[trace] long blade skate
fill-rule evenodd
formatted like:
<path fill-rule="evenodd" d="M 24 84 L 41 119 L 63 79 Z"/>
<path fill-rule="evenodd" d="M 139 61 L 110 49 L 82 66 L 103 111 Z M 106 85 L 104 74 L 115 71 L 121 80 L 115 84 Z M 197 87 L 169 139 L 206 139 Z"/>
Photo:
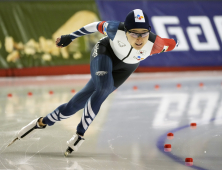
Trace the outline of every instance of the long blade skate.
<path fill-rule="evenodd" d="M 44 126 L 40 126 L 38 122 L 42 117 L 41 117 L 39 118 L 38 118 L 34 120 L 24 127 L 19 131 L 16 138 L 10 143 L 5 147 L 7 147 L 11 145 L 17 140 L 24 139 L 22 138 L 27 138 L 31 137 L 31 133 L 32 135 L 35 131 L 36 133 L 36 128 L 37 130 L 39 129 L 43 129 L 47 126 L 46 125 Z"/>
<path fill-rule="evenodd" d="M 8 147 L 13 144 L 17 139 L 18 141 L 18 137 L 16 138 L 12 141 L 12 142 L 7 145 L 7 147 Z"/>

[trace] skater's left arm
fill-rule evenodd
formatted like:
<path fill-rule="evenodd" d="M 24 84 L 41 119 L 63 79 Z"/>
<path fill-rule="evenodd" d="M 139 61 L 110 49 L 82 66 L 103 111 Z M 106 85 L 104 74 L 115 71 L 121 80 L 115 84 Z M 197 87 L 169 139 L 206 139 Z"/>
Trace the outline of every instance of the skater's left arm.
<path fill-rule="evenodd" d="M 155 39 L 153 47 L 150 55 L 159 53 L 171 51 L 175 49 L 178 45 L 178 44 L 174 39 L 162 38 L 160 36 L 156 35 L 156 39 Z"/>

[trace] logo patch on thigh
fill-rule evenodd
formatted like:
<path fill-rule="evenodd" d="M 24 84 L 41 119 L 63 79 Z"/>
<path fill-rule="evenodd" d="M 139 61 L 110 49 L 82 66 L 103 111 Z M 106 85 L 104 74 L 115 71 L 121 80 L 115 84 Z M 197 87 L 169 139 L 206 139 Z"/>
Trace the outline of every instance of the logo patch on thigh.
<path fill-rule="evenodd" d="M 98 52 L 97 52 L 99 48 L 99 44 L 97 43 L 95 46 L 92 56 L 95 57 L 98 55 Z"/>
<path fill-rule="evenodd" d="M 105 71 L 100 71 L 96 72 L 96 75 L 99 76 L 103 76 L 107 74 L 109 72 Z"/>

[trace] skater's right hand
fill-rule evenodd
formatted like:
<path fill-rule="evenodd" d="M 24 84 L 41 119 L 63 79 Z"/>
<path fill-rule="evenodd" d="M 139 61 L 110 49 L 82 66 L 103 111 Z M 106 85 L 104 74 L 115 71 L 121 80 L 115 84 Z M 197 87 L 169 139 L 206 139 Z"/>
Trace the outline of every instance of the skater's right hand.
<path fill-rule="evenodd" d="M 61 38 L 62 37 L 58 37 L 55 42 L 56 42 L 56 46 L 59 48 L 62 48 L 64 46 L 60 45 L 59 47 L 58 43 L 60 42 Z"/>
<path fill-rule="evenodd" d="M 61 48 L 64 47 L 68 46 L 72 41 L 71 37 L 68 33 L 67 35 L 62 35 L 61 37 L 57 38 L 56 43 L 57 47 Z"/>

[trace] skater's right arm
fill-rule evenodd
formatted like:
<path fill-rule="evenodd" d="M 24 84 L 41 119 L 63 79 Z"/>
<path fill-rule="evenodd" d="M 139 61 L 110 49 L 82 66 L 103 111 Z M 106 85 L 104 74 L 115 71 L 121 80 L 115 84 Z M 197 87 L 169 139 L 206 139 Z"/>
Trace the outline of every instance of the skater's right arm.
<path fill-rule="evenodd" d="M 64 35 L 60 36 L 62 37 L 57 38 L 56 43 L 57 47 L 65 47 L 70 44 L 73 40 L 84 35 L 90 34 L 98 31 L 103 34 L 108 36 L 109 38 L 113 39 L 118 28 L 120 22 L 116 21 L 103 21 L 99 22 L 94 22 L 85 26 L 74 32 L 70 34 Z M 109 28 L 108 26 L 109 24 Z"/>

